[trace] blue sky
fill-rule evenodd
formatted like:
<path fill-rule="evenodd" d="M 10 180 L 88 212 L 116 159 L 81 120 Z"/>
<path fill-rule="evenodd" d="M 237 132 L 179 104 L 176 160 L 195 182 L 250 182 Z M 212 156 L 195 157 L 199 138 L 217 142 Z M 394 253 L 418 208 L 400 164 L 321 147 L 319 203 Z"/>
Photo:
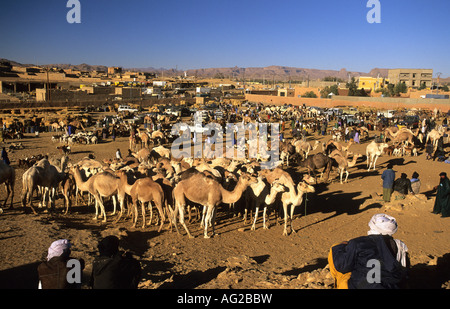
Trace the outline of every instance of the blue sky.
<path fill-rule="evenodd" d="M 24 63 L 44 64 L 57 63 L 79 64 L 84 63 L 111 66 L 192 69 L 216 67 L 260 67 L 272 65 L 339 70 L 343 68 L 353 71 L 369 72 L 373 68 L 432 68 L 435 73 L 441 72 L 443 77 L 450 77 L 450 17 L 450 0 L 379 0 L 381 7 L 381 24 L 368 24 L 366 17 L 371 8 L 366 8 L 367 0 L 280 0 L 276 1 L 258 0 L 225 1 L 221 0 L 133 0 L 129 1 L 109 0 L 81 0 L 81 24 L 69 24 L 66 19 L 67 11 L 67 0 L 43 0 L 37 1 L 15 0 L 0 2 L 0 57 Z"/>

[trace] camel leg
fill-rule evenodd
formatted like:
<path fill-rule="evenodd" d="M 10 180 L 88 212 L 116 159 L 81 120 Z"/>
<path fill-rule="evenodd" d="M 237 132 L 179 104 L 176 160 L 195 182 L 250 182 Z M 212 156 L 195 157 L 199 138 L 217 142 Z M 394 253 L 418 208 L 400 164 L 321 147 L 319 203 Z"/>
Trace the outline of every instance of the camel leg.
<path fill-rule="evenodd" d="M 268 224 L 266 225 L 267 208 L 268 207 L 264 207 L 263 214 L 263 229 L 269 229 L 269 225 Z M 267 216 L 267 221 L 269 224 L 269 219 Z"/>
<path fill-rule="evenodd" d="M 290 225 L 292 233 L 296 233 L 296 232 L 293 227 L 293 223 L 292 225 L 293 218 L 295 207 L 291 205 L 291 211 L 289 219 L 290 223 Z"/>
<path fill-rule="evenodd" d="M 165 221 L 165 217 L 162 205 L 162 201 L 158 201 L 154 203 L 159 212 L 160 218 L 160 226 L 158 230 L 159 233 L 161 231 Z"/>
<path fill-rule="evenodd" d="M 113 222 L 116 223 L 120 220 L 124 213 L 124 207 L 125 197 L 123 196 L 118 195 L 119 203 L 120 212 L 119 213 L 117 219 Z"/>
<path fill-rule="evenodd" d="M 373 163 L 373 170 L 377 169 L 375 168 L 377 159 L 378 159 L 378 156 L 375 156 Z"/>
<path fill-rule="evenodd" d="M 138 209 L 137 203 L 139 203 L 139 201 L 137 199 L 133 199 L 132 207 L 130 207 L 131 215 L 133 224 L 132 225 L 133 228 L 135 228 L 137 221 L 138 214 L 137 207 Z"/>
<path fill-rule="evenodd" d="M 204 234 L 204 238 L 210 238 L 208 235 L 208 222 L 210 226 L 211 224 L 212 230 L 212 236 L 216 235 L 215 234 L 215 207 L 208 206 L 205 218 Z"/>
<path fill-rule="evenodd" d="M 11 191 L 8 184 L 5 183 L 6 194 L 6 198 L 5 199 L 2 207 L 5 208 L 7 201 L 10 195 Z M 11 207 L 12 209 L 12 204 Z"/>
<path fill-rule="evenodd" d="M 179 218 L 180 223 L 185 229 L 189 237 L 190 238 L 194 238 L 190 233 L 187 226 L 186 225 L 184 221 L 184 205 L 179 205 L 178 207 L 179 211 L 179 215 L 180 219 Z"/>
<path fill-rule="evenodd" d="M 103 217 L 103 221 L 101 222 L 106 222 L 106 214 L 103 202 L 101 197 L 99 196 L 94 196 L 94 197 L 96 201 L 95 206 L 96 204 L 96 213 L 94 219 L 95 220 L 99 219 L 98 218 L 98 211 L 100 208 L 100 217 Z"/>
<path fill-rule="evenodd" d="M 11 186 L 11 184 L 9 185 L 11 193 L 11 201 L 10 206 L 11 210 L 13 208 L 14 192 L 14 182 Z"/>
<path fill-rule="evenodd" d="M 284 217 L 284 225 L 283 236 L 287 236 L 288 234 L 287 229 L 288 213 L 287 207 L 288 207 L 287 205 L 283 205 Z"/>
<path fill-rule="evenodd" d="M 142 224 L 142 228 L 145 228 L 146 224 L 146 215 L 145 206 L 145 202 L 141 201 L 141 209 L 143 222 Z M 149 200 L 148 204 L 149 202 L 149 206 L 151 209 L 151 203 Z M 150 219 L 150 223 L 151 225 L 151 220 L 153 219 Z"/>
<path fill-rule="evenodd" d="M 114 195 L 112 196 L 113 204 L 113 211 L 112 215 L 115 215 L 116 211 L 116 203 L 117 205 L 116 196 Z"/>
<path fill-rule="evenodd" d="M 254 218 L 253 223 L 251 229 L 252 230 L 256 230 L 256 223 L 258 215 L 259 210 L 259 206 L 256 206 Z"/>

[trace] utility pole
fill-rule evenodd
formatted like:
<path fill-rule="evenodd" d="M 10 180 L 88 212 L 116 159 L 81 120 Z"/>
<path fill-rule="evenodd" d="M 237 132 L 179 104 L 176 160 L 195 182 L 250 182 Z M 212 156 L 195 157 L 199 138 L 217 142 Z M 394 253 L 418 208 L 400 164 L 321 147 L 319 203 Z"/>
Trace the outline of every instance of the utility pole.
<path fill-rule="evenodd" d="M 46 75 L 47 79 L 46 84 L 46 90 L 47 98 L 46 98 L 50 103 L 51 101 L 51 95 L 49 79 L 49 69 L 50 68 L 46 67 Z"/>
<path fill-rule="evenodd" d="M 437 80 L 437 85 L 436 90 L 437 90 L 436 94 L 438 94 L 439 90 L 440 79 L 440 75 L 443 73 L 439 72 L 437 74 L 436 72 Z"/>

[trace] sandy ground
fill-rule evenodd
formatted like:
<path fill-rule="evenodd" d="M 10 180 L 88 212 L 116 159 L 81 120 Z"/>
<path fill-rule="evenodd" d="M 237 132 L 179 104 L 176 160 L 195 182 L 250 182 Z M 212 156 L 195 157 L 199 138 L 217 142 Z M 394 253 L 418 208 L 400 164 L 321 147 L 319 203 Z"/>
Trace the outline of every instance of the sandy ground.
<path fill-rule="evenodd" d="M 380 157 L 375 171 L 367 171 L 365 157 L 366 140 L 353 146 L 353 151 L 364 155 L 350 171 L 348 183 L 340 184 L 334 170 L 331 175 L 334 180 L 329 184 L 320 183 L 315 186 L 317 192 L 307 195 L 307 202 L 297 209 L 293 224 L 296 231 L 288 236 L 282 236 L 283 226 L 276 223 L 272 215 L 270 229 L 263 230 L 261 214 L 255 231 L 251 231 L 249 225 L 244 225 L 242 218 L 234 217 L 225 206 L 219 208 L 216 228 L 217 236 L 206 240 L 198 223 L 190 223 L 190 228 L 195 238 L 188 239 L 183 230 L 181 236 L 165 228 L 159 234 L 155 225 L 144 228 L 132 228 L 129 220 L 113 225 L 112 206 L 107 206 L 108 220 L 107 224 L 93 221 L 94 208 L 76 204 L 67 216 L 62 215 L 63 199 L 57 199 L 57 211 L 51 214 L 40 210 L 40 215 L 24 214 L 20 204 L 23 169 L 17 168 L 17 160 L 38 153 L 59 157 L 58 143 L 51 143 L 51 133 L 41 133 L 39 138 L 27 133 L 24 139 L 8 142 L 21 142 L 26 148 L 10 152 L 10 158 L 16 170 L 16 184 L 13 209 L 6 209 L 0 217 L 0 288 L 36 289 L 37 285 L 36 266 L 42 261 L 51 242 L 61 238 L 68 238 L 74 243 L 73 256 L 85 259 L 86 264 L 84 284 L 88 278 L 92 261 L 97 253 L 97 242 L 106 235 L 117 235 L 121 240 L 121 249 L 131 251 L 141 262 L 143 274 L 139 289 L 331 289 L 332 284 L 327 267 L 328 250 L 332 245 L 367 233 L 369 219 L 376 213 L 385 212 L 395 217 L 399 224 L 399 230 L 394 236 L 404 241 L 409 249 L 412 264 L 410 284 L 411 288 L 430 289 L 448 288 L 450 277 L 449 245 L 450 241 L 450 219 L 431 213 L 433 207 L 435 194 L 432 189 L 439 181 L 438 174 L 442 171 L 450 172 L 449 164 L 435 161 L 427 161 L 421 151 L 418 157 Z M 403 171 L 410 177 L 415 170 L 419 173 L 422 183 L 421 194 L 384 205 L 381 199 L 381 175 L 388 161 L 394 162 L 398 177 Z M 114 143 L 110 140 L 96 145 L 74 145 L 69 161 L 74 163 L 91 153 L 100 161 L 106 158 L 113 158 L 116 149 L 120 148 L 123 154 L 127 154 L 128 138 L 119 138 Z M 314 135 L 311 140 L 327 141 L 330 137 Z M 291 168 L 292 172 L 299 177 L 305 170 Z M 6 193 L 2 187 L 0 192 L 3 200 Z"/>

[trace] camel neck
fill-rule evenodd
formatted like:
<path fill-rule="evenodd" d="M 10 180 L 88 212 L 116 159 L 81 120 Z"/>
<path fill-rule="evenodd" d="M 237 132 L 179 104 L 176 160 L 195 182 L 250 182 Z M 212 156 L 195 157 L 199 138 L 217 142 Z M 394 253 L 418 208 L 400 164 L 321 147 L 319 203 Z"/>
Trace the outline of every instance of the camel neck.
<path fill-rule="evenodd" d="M 228 204 L 237 202 L 241 197 L 243 192 L 247 188 L 248 184 L 244 183 L 243 181 L 239 181 L 233 191 L 229 191 L 221 187 L 223 203 L 227 203 Z"/>

